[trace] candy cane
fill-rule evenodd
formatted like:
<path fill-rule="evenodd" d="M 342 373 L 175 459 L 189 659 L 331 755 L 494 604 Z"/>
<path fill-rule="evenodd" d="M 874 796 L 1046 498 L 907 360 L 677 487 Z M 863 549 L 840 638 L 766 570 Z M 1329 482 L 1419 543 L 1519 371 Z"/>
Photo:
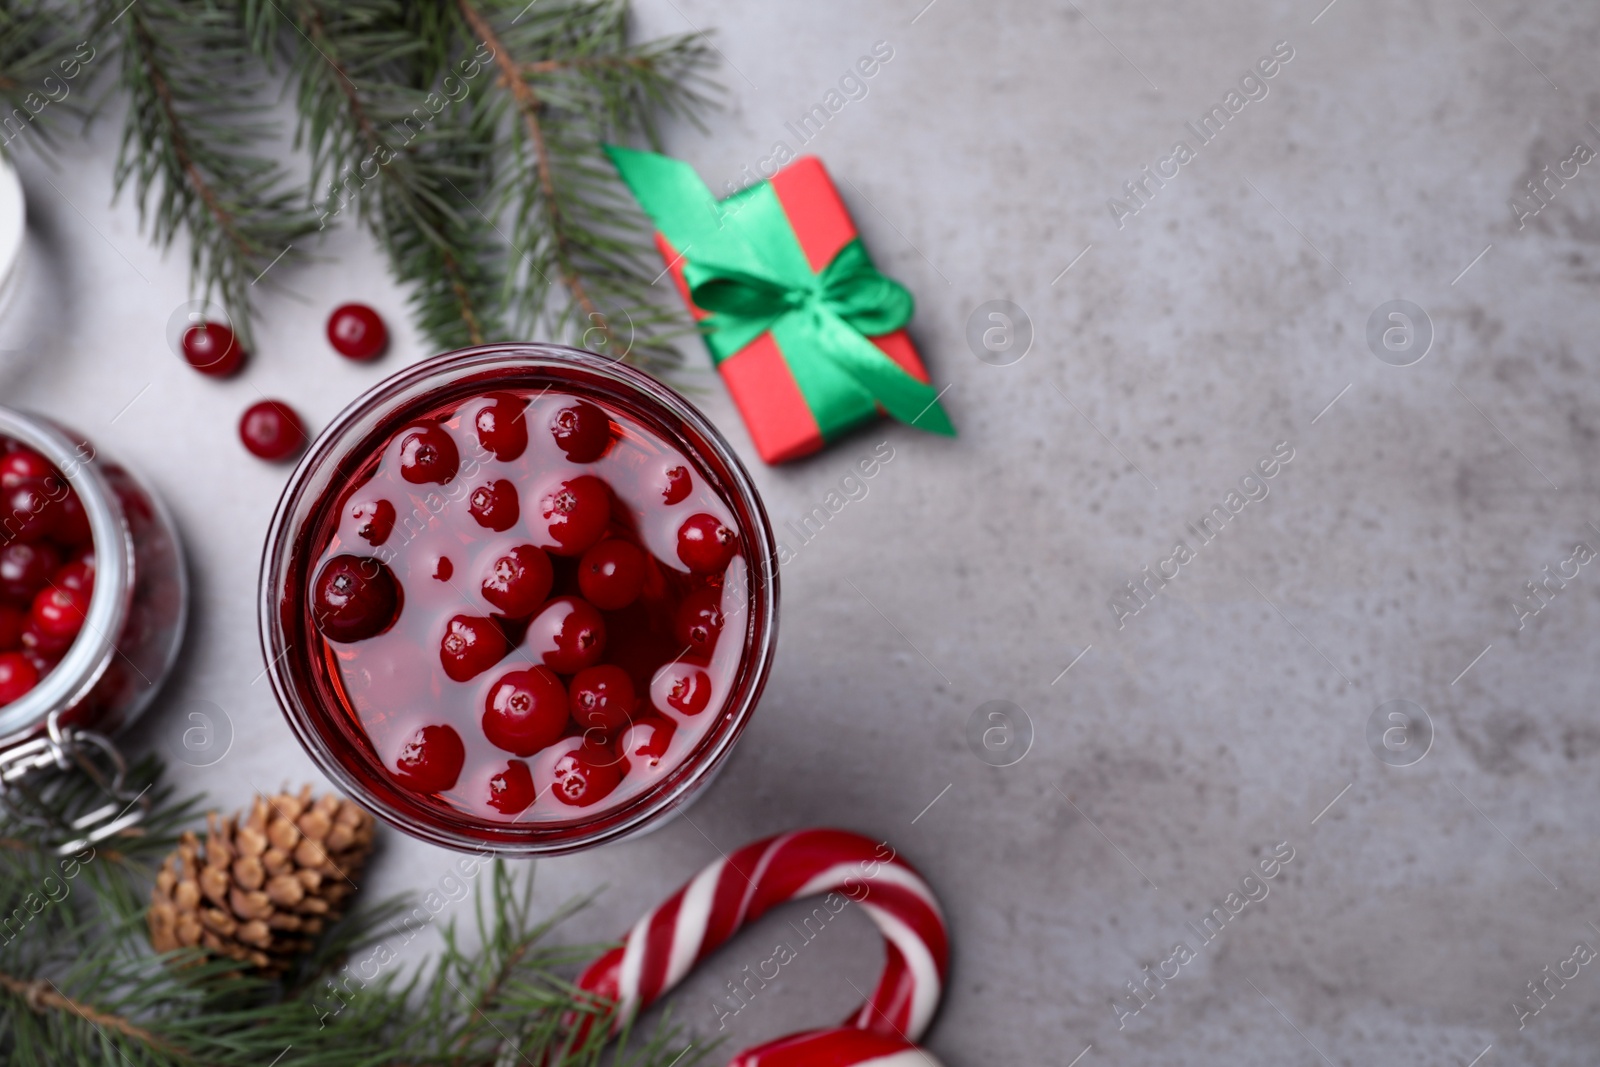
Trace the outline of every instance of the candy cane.
<path fill-rule="evenodd" d="M 937 1008 L 947 970 L 948 936 L 938 902 L 921 876 L 889 848 L 856 834 L 838 830 L 814 829 L 785 834 L 752 844 L 709 866 L 633 927 L 623 944 L 596 960 L 578 979 L 579 986 L 616 1004 L 611 1026 L 618 1029 L 678 984 L 700 961 L 777 904 L 832 892 L 858 903 L 886 939 L 886 967 L 871 997 L 838 1028 L 797 1034 L 738 1054 L 729 1067 L 926 1067 L 937 1062 L 912 1044 L 925 1032 Z"/>

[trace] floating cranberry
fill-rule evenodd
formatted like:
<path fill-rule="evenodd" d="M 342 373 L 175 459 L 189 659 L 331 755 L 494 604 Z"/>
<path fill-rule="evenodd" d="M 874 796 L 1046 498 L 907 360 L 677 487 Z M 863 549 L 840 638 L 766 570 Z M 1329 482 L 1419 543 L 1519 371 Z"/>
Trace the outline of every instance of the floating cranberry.
<path fill-rule="evenodd" d="M 686 467 L 680 465 L 670 468 L 665 472 L 666 484 L 662 494 L 664 504 L 669 505 L 678 504 L 688 497 L 692 488 L 692 481 L 690 473 Z"/>
<path fill-rule="evenodd" d="M 582 745 L 558 758 L 553 767 L 553 793 L 557 800 L 570 806 L 587 807 L 603 799 L 615 789 L 621 780 L 620 760 L 607 746 L 586 741 Z"/>
<path fill-rule="evenodd" d="M 730 561 L 737 546 L 737 534 L 720 520 L 711 515 L 702 513 L 689 517 L 678 530 L 677 549 L 679 558 L 691 571 L 703 574 L 721 573 Z"/>
<path fill-rule="evenodd" d="M 444 428 L 435 423 L 423 423 L 402 432 L 400 443 L 400 473 L 405 480 L 414 484 L 432 483 L 445 484 L 454 478 L 459 468 L 459 454 L 456 444 Z"/>
<path fill-rule="evenodd" d="M 526 401 L 507 393 L 490 394 L 491 403 L 480 409 L 474 420 L 475 428 L 480 444 L 502 462 L 510 462 L 520 457 L 526 449 L 529 438 L 525 415 Z"/>
<path fill-rule="evenodd" d="M 41 674 L 33 663 L 22 653 L 14 652 L 0 653 L 0 705 L 8 704 L 21 698 L 37 685 Z"/>
<path fill-rule="evenodd" d="M 549 551 L 562 556 L 579 556 L 595 543 L 605 532 L 610 516 L 611 491 L 604 481 L 591 475 L 583 475 L 559 483 L 539 499 L 538 512 L 545 523 Z"/>
<path fill-rule="evenodd" d="M 434 579 L 447 582 L 452 578 L 454 570 L 452 561 L 448 557 L 442 556 L 436 561 L 434 575 Z"/>
<path fill-rule="evenodd" d="M 570 461 L 577 463 L 588 463 L 600 458 L 610 444 L 611 434 L 610 422 L 604 411 L 595 405 L 585 401 L 577 401 L 557 409 L 550 423 L 551 432 L 557 445 Z"/>
<path fill-rule="evenodd" d="M 454 788 L 465 761 L 465 749 L 459 734 L 449 725 L 430 725 L 419 728 L 402 747 L 396 762 L 395 775 L 402 784 L 417 792 L 427 794 L 442 792 Z"/>
<path fill-rule="evenodd" d="M 50 583 L 52 577 L 61 566 L 61 558 L 57 549 L 48 542 L 43 541 L 32 543 L 13 542 L 0 549 L 0 595 L 20 603 L 29 602 Z"/>
<path fill-rule="evenodd" d="M 690 662 L 680 660 L 664 664 L 654 675 L 650 688 L 652 703 L 657 709 L 692 716 L 702 713 L 710 703 L 712 688 L 710 677 L 702 667 Z"/>
<path fill-rule="evenodd" d="M 43 479 L 54 475 L 55 471 L 49 462 L 36 452 L 25 447 L 20 447 L 0 458 L 0 489 L 8 489 L 28 479 Z"/>
<path fill-rule="evenodd" d="M 23 479 L 13 486 L 0 492 L 0 512 L 5 515 L 0 524 L 0 541 L 13 540 L 30 543 L 53 534 L 58 509 L 53 506 L 62 494 L 62 483 L 52 477 Z"/>
<path fill-rule="evenodd" d="M 81 593 L 86 599 L 92 596 L 96 573 L 92 554 L 87 559 L 77 558 L 61 566 L 50 579 L 50 583 L 57 587 L 71 590 Z"/>
<path fill-rule="evenodd" d="M 560 674 L 574 674 L 599 662 L 605 647 L 605 625 L 599 611 L 586 601 L 576 597 L 567 596 L 552 600 L 530 625 L 526 638 L 527 646 L 546 666 Z"/>
<path fill-rule="evenodd" d="M 590 667 L 578 672 L 572 681 L 569 692 L 570 708 L 573 720 L 584 729 L 597 729 L 611 734 L 628 725 L 637 702 L 634 685 L 627 672 L 616 666 L 607 664 Z"/>
<path fill-rule="evenodd" d="M 530 756 L 560 739 L 568 724 L 568 698 L 565 688 L 553 672 L 541 665 L 508 672 L 496 682 L 486 698 L 482 725 L 485 736 L 496 747 L 519 756 Z"/>
<path fill-rule="evenodd" d="M 22 634 L 27 622 L 27 612 L 16 606 L 0 603 L 0 651 L 12 651 L 21 647 Z"/>
<path fill-rule="evenodd" d="M 382 354 L 388 345 L 388 333 L 382 318 L 370 307 L 356 303 L 348 303 L 340 306 L 333 311 L 327 323 L 327 337 L 334 349 L 342 355 L 353 360 L 362 361 L 373 359 Z"/>
<path fill-rule="evenodd" d="M 616 538 L 600 541 L 586 552 L 579 563 L 578 580 L 582 594 L 599 609 L 610 611 L 629 606 L 639 595 L 644 585 L 646 564 L 643 552 L 632 543 Z"/>
<path fill-rule="evenodd" d="M 724 618 L 721 608 L 721 591 L 713 588 L 701 588 L 690 592 L 679 605 L 674 621 L 675 636 L 688 647 L 691 652 L 708 657 L 724 624 Z"/>
<path fill-rule="evenodd" d="M 360 502 L 351 507 L 351 517 L 360 524 L 357 528 L 357 534 L 374 547 L 384 544 L 392 532 L 396 521 L 396 510 L 390 501 L 383 499 Z"/>
<path fill-rule="evenodd" d="M 40 635 L 42 648 L 61 647 L 70 644 L 82 628 L 89 602 L 87 597 L 78 591 L 56 588 L 41 590 L 34 598 L 29 616 L 29 628 Z"/>
<path fill-rule="evenodd" d="M 237 372 L 245 361 L 247 354 L 231 329 L 221 323 L 203 322 L 190 326 L 182 335 L 181 346 L 184 357 L 191 367 L 206 375 L 214 377 L 227 377 Z"/>
<path fill-rule="evenodd" d="M 92 541 L 92 532 L 87 514 L 80 498 L 77 493 L 69 488 L 65 496 L 59 501 L 53 536 L 58 542 L 68 546 L 86 545 Z"/>
<path fill-rule="evenodd" d="M 515 524 L 519 518 L 520 506 L 515 485 L 510 480 L 500 479 L 473 489 L 469 499 L 469 511 L 479 525 L 498 532 L 503 532 Z"/>
<path fill-rule="evenodd" d="M 246 448 L 257 457 L 269 461 L 280 461 L 296 455 L 304 448 L 307 438 L 302 420 L 286 403 L 274 400 L 263 400 L 246 409 L 239 423 L 239 435 Z"/>
<path fill-rule="evenodd" d="M 465 615 L 456 615 L 449 620 L 440 647 L 440 659 L 446 673 L 453 681 L 464 682 L 491 668 L 503 658 L 508 650 L 504 634 L 491 619 Z"/>
<path fill-rule="evenodd" d="M 523 618 L 533 614 L 549 595 L 553 582 L 553 568 L 545 551 L 531 545 L 518 545 L 495 560 L 481 586 L 482 596 L 509 618 Z"/>
<path fill-rule="evenodd" d="M 516 760 L 508 762 L 506 768 L 492 777 L 489 782 L 489 794 L 487 802 L 491 807 L 505 815 L 515 815 L 527 809 L 535 800 L 536 793 L 531 773 L 526 763 Z"/>
<path fill-rule="evenodd" d="M 647 714 L 635 720 L 623 735 L 619 744 L 620 752 L 631 768 L 637 765 L 650 768 L 657 768 L 665 756 L 676 728 L 671 720 L 652 714 Z"/>
<path fill-rule="evenodd" d="M 338 643 L 353 643 L 371 638 L 387 629 L 399 616 L 402 602 L 401 589 L 387 565 L 375 558 L 342 554 L 332 558 L 323 566 L 314 583 L 312 601 L 315 623 L 325 637 Z"/>

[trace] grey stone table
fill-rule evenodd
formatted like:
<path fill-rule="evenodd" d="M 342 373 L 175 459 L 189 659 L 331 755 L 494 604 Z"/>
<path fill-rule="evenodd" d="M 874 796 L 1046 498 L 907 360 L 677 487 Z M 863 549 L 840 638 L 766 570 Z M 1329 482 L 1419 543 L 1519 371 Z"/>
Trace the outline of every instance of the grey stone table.
<path fill-rule="evenodd" d="M 837 824 L 891 840 L 943 894 L 955 937 L 954 975 L 929 1045 L 949 1064 L 1594 1064 L 1600 1038 L 1600 854 L 1600 724 L 1594 712 L 1600 507 L 1595 498 L 1600 177 L 1587 159 L 1600 144 L 1600 11 L 1593 4 L 1466 0 L 1163 3 L 911 1 L 772 5 L 641 0 L 643 30 L 712 29 L 731 103 L 706 135 L 678 128 L 669 144 L 719 188 L 791 151 L 824 155 L 879 262 L 919 295 L 914 331 L 962 436 L 948 441 L 886 424 L 782 470 L 761 467 L 715 378 L 697 369 L 708 411 L 750 461 L 776 523 L 800 523 L 880 441 L 894 458 L 805 542 L 789 533 L 778 663 L 757 718 L 719 781 L 690 814 L 648 838 L 540 867 L 543 903 L 610 886 L 563 936 L 610 937 L 720 851 L 797 824 Z M 314 778 L 261 677 L 253 607 L 262 534 L 285 474 L 245 456 L 233 420 L 260 393 L 288 398 L 318 425 L 381 376 L 425 354 L 372 246 L 348 230 L 264 297 L 259 359 L 242 379 L 217 385 L 186 370 L 165 347 L 165 321 L 187 297 L 183 251 L 161 258 L 140 235 L 132 205 L 109 202 L 110 123 L 51 168 L 25 156 L 37 312 L 9 318 L 4 398 L 62 416 L 147 473 L 175 509 L 191 548 L 196 624 L 167 699 L 133 740 L 170 748 L 195 700 L 224 708 L 235 736 L 227 755 L 185 778 L 231 806 L 259 787 Z M 728 1023 L 738 1045 L 845 1015 L 882 951 L 862 917 L 847 914 Z M 716 997 L 787 929 L 780 913 L 715 958 L 683 990 L 678 1017 L 707 1038 L 717 1033 Z M 370 301 L 399 329 L 392 355 L 368 368 L 331 357 L 320 331 L 335 298 Z M 394 837 L 376 869 L 379 890 L 438 885 L 450 856 Z M 869 80 L 845 77 L 874 48 L 892 54 Z"/>

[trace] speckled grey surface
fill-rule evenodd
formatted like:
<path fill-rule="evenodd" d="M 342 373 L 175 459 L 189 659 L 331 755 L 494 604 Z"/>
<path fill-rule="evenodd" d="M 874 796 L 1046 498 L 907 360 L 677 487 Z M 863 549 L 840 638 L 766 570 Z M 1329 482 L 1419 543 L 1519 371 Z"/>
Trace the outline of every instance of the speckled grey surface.
<path fill-rule="evenodd" d="M 1600 142 L 1594 5 L 1480 0 L 1133 3 L 910 2 L 771 5 L 641 0 L 645 29 L 715 28 L 731 104 L 705 135 L 675 129 L 669 145 L 717 186 L 797 140 L 788 127 L 881 40 L 894 56 L 805 146 L 827 159 L 879 262 L 918 293 L 915 333 L 962 436 L 950 442 L 885 424 L 784 470 L 762 468 L 720 386 L 701 371 L 705 407 L 751 463 L 775 521 L 799 520 L 879 441 L 895 458 L 784 567 L 780 656 L 763 705 L 725 773 L 690 815 L 649 838 L 541 866 L 542 901 L 610 886 L 567 936 L 612 936 L 719 851 L 797 824 L 838 824 L 891 840 L 943 894 L 955 936 L 954 975 L 929 1045 L 946 1063 L 1592 1065 L 1600 1038 L 1600 978 L 1591 966 L 1532 1001 L 1528 985 L 1600 939 L 1595 651 L 1600 571 L 1569 561 L 1578 543 L 1600 548 L 1594 365 L 1600 172 L 1572 162 L 1536 215 L 1525 183 Z M 93 147 L 67 147 L 55 171 L 25 157 L 37 308 L 5 321 L 6 344 L 44 357 L 7 356 L 4 398 L 62 416 L 150 475 L 179 517 L 193 553 L 196 622 L 168 703 L 137 731 L 139 744 L 172 745 L 188 700 L 223 707 L 236 735 L 227 757 L 187 778 L 232 805 L 251 788 L 313 777 L 262 681 L 253 610 L 259 544 L 284 474 L 249 459 L 233 441 L 233 419 L 259 393 L 287 397 L 318 425 L 378 377 L 424 354 L 369 243 L 346 231 L 325 246 L 336 261 L 285 274 L 265 297 L 259 360 L 236 382 L 201 381 L 166 350 L 164 323 L 186 296 L 182 253 L 162 259 L 140 237 L 131 205 L 108 205 L 109 123 Z M 848 916 L 730 1023 L 738 1044 L 841 1017 L 873 975 L 880 951 L 864 919 Z M 372 368 L 335 360 L 319 335 L 335 299 L 367 299 L 400 329 L 395 352 Z M 723 952 L 683 989 L 678 1016 L 711 1037 L 723 983 L 770 952 L 782 915 Z M 1024 708 L 1034 739 L 1019 763 L 987 766 L 966 741 L 975 708 L 999 699 Z M 1433 336 L 1424 358 L 1369 349 L 1368 316 L 1395 298 L 1424 308 Z M 978 357 L 968 342 L 969 315 L 994 299 L 1025 309 L 1033 345 Z M 1190 929 L 1281 842 L 1294 858 L 1207 944 Z M 1282 442 L 1293 454 L 1209 544 L 1188 529 Z M 448 855 L 393 837 L 377 868 L 379 889 L 433 886 Z M 1205 145 L 1189 129 L 1281 41 L 1293 52 Z M 1396 698 L 1425 708 L 1434 736 L 1419 762 L 1420 735 L 1383 734 Z M 1182 141 L 1194 157 L 1136 201 L 1124 191 Z M 1177 575 L 1118 612 L 1108 604 L 1148 567 Z M 1137 1001 L 1125 985 L 1164 968 L 1181 940 L 1195 957 Z M 1560 578 L 1519 614 L 1513 603 L 1547 567 Z"/>

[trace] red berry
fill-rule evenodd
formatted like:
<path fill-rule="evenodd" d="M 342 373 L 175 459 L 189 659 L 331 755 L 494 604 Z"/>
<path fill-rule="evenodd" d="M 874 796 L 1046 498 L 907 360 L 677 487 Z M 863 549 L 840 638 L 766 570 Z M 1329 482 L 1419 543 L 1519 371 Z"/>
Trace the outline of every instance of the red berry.
<path fill-rule="evenodd" d="M 620 752 L 631 768 L 636 765 L 652 768 L 658 767 L 666 753 L 676 729 L 673 721 L 654 714 L 647 714 L 635 720 L 623 735 L 619 745 Z"/>
<path fill-rule="evenodd" d="M 60 662 L 60 651 L 45 653 L 25 645 L 20 653 L 34 668 L 41 680 Z"/>
<path fill-rule="evenodd" d="M 432 483 L 445 484 L 454 478 L 459 468 L 459 454 L 456 444 L 444 428 L 434 423 L 425 423 L 409 428 L 400 437 L 400 473 L 405 480 L 414 484 Z"/>
<path fill-rule="evenodd" d="M 440 647 L 440 659 L 447 675 L 456 682 L 465 682 L 491 668 L 505 656 L 508 650 L 504 634 L 491 619 L 465 615 L 456 615 L 449 620 Z"/>
<path fill-rule="evenodd" d="M 34 597 L 51 582 L 52 577 L 61 566 L 61 557 L 56 548 L 48 542 L 33 543 L 13 542 L 0 549 L 0 595 L 20 603 L 31 602 Z"/>
<path fill-rule="evenodd" d="M 570 806 L 586 807 L 596 803 L 611 793 L 621 781 L 620 759 L 607 746 L 587 741 L 558 758 L 554 765 L 552 791 L 557 800 Z"/>
<path fill-rule="evenodd" d="M 469 498 L 469 511 L 479 525 L 498 532 L 505 532 L 518 521 L 520 508 L 516 487 L 510 480 L 500 479 L 474 489 Z"/>
<path fill-rule="evenodd" d="M 435 563 L 434 579 L 448 582 L 452 578 L 454 569 L 452 561 L 448 557 L 442 556 Z"/>
<path fill-rule="evenodd" d="M 506 768 L 490 778 L 488 804 L 502 814 L 515 815 L 525 810 L 535 801 L 536 793 L 530 770 L 527 764 L 517 760 L 508 761 Z"/>
<path fill-rule="evenodd" d="M 20 639 L 24 653 L 38 657 L 41 674 L 44 672 L 46 660 L 51 664 L 69 649 L 74 641 L 72 636 L 63 637 L 42 631 L 34 619 L 31 610 Z"/>
<path fill-rule="evenodd" d="M 637 702 L 633 683 L 627 672 L 616 666 L 607 664 L 590 667 L 578 672 L 571 682 L 569 700 L 572 717 L 583 729 L 597 729 L 611 734 L 625 727 L 630 721 Z"/>
<path fill-rule="evenodd" d="M 280 401 L 263 400 L 246 409 L 239 424 L 240 437 L 247 449 L 257 457 L 269 461 L 280 461 L 298 454 L 306 445 L 306 434 L 300 417 L 287 405 Z"/>
<path fill-rule="evenodd" d="M 602 610 L 618 610 L 629 605 L 640 595 L 645 579 L 645 558 L 643 552 L 630 542 L 615 538 L 600 541 L 584 554 L 578 568 L 579 587 L 585 598 Z"/>
<path fill-rule="evenodd" d="M 350 303 L 336 308 L 331 314 L 327 324 L 327 334 L 330 344 L 342 355 L 353 360 L 363 361 L 373 359 L 383 353 L 388 343 L 388 334 L 384 322 L 375 310 L 362 304 Z"/>
<path fill-rule="evenodd" d="M 666 484 L 663 490 L 663 502 L 667 505 L 674 505 L 683 501 L 689 496 L 692 488 L 692 479 L 687 468 L 680 465 L 668 469 L 665 474 Z"/>
<path fill-rule="evenodd" d="M 605 533 L 610 515 L 610 490 L 604 481 L 591 475 L 583 475 L 559 483 L 540 497 L 538 511 L 545 524 L 549 551 L 562 556 L 579 556 L 595 543 Z"/>
<path fill-rule="evenodd" d="M 19 447 L 0 458 L 0 488 L 8 489 L 27 479 L 44 479 L 56 473 L 49 462 L 36 452 L 25 447 Z"/>
<path fill-rule="evenodd" d="M 231 328 L 219 323 L 203 322 L 189 327 L 182 336 L 181 345 L 184 358 L 195 369 L 208 376 L 225 377 L 236 373 L 244 363 L 247 355 Z"/>
<path fill-rule="evenodd" d="M 526 401 L 509 393 L 490 394 L 491 403 L 479 410 L 474 420 L 475 428 L 480 444 L 502 462 L 510 462 L 520 457 L 526 449 L 529 439 L 525 416 Z"/>
<path fill-rule="evenodd" d="M 402 605 L 402 590 L 387 565 L 379 559 L 343 554 L 334 557 L 324 564 L 313 585 L 313 612 L 317 627 L 327 639 L 341 643 L 352 643 L 368 639 L 386 630 L 399 616 Z"/>
<path fill-rule="evenodd" d="M 66 495 L 59 501 L 53 536 L 59 542 L 68 546 L 86 545 L 92 541 L 92 532 L 88 518 L 80 497 L 76 492 L 69 489 Z"/>
<path fill-rule="evenodd" d="M 592 403 L 577 401 L 559 409 L 552 418 L 550 428 L 557 445 L 570 461 L 577 463 L 589 463 L 601 457 L 609 446 L 611 437 L 610 422 L 604 411 Z"/>
<path fill-rule="evenodd" d="M 532 615 L 549 595 L 553 582 L 553 571 L 549 558 L 543 550 L 531 545 L 518 545 L 495 560 L 481 586 L 482 596 L 509 618 L 522 618 Z"/>
<path fill-rule="evenodd" d="M 429 725 L 420 728 L 410 737 L 402 748 L 396 762 L 395 775 L 403 785 L 417 792 L 427 794 L 442 792 L 454 787 L 464 764 L 465 749 L 458 733 L 449 725 Z"/>
<path fill-rule="evenodd" d="M 693 572 L 705 574 L 722 573 L 737 549 L 737 534 L 713 515 L 701 513 L 687 519 L 678 531 L 677 548 L 679 559 Z"/>
<path fill-rule="evenodd" d="M 701 588 L 693 591 L 684 597 L 677 610 L 674 621 L 675 636 L 695 654 L 709 657 L 725 621 L 721 608 L 721 590 L 712 588 Z"/>
<path fill-rule="evenodd" d="M 360 524 L 357 528 L 357 534 L 374 547 L 382 545 L 391 534 L 396 520 L 396 512 L 392 503 L 384 499 L 357 503 L 351 507 L 351 517 Z"/>
<path fill-rule="evenodd" d="M 89 599 L 81 592 L 57 588 L 48 588 L 38 593 L 34 598 L 29 618 L 30 627 L 39 634 L 45 647 L 70 644 L 83 627 Z"/>
<path fill-rule="evenodd" d="M 704 669 L 695 663 L 680 660 L 664 664 L 653 677 L 650 690 L 652 703 L 658 710 L 676 712 L 683 715 L 692 716 L 703 712 L 710 703 L 712 688 L 710 677 Z"/>
<path fill-rule="evenodd" d="M 0 541 L 13 540 L 30 543 L 52 535 L 59 510 L 54 505 L 62 495 L 63 484 L 52 477 L 43 479 L 34 478 L 24 479 L 13 486 L 0 492 L 0 530 Z"/>
<path fill-rule="evenodd" d="M 27 612 L 16 606 L 0 603 L 0 651 L 12 651 L 21 647 L 21 640 L 27 621 Z"/>
<path fill-rule="evenodd" d="M 568 698 L 565 688 L 553 672 L 541 665 L 508 672 L 496 682 L 486 698 L 482 726 L 486 738 L 497 747 L 519 756 L 530 756 L 560 739 L 568 725 Z"/>
<path fill-rule="evenodd" d="M 8 704 L 19 699 L 32 689 L 39 681 L 40 673 L 29 659 L 19 652 L 0 653 L 0 705 Z"/>
<path fill-rule="evenodd" d="M 527 646 L 546 666 L 560 674 L 574 674 L 599 662 L 604 650 L 606 633 L 604 622 L 599 612 L 587 602 L 576 597 L 567 596 L 552 600 L 530 625 L 526 638 Z"/>
<path fill-rule="evenodd" d="M 79 558 L 67 563 L 58 569 L 50 580 L 54 586 L 79 592 L 87 599 L 92 597 L 95 579 L 95 568 L 92 556 L 87 559 Z"/>

